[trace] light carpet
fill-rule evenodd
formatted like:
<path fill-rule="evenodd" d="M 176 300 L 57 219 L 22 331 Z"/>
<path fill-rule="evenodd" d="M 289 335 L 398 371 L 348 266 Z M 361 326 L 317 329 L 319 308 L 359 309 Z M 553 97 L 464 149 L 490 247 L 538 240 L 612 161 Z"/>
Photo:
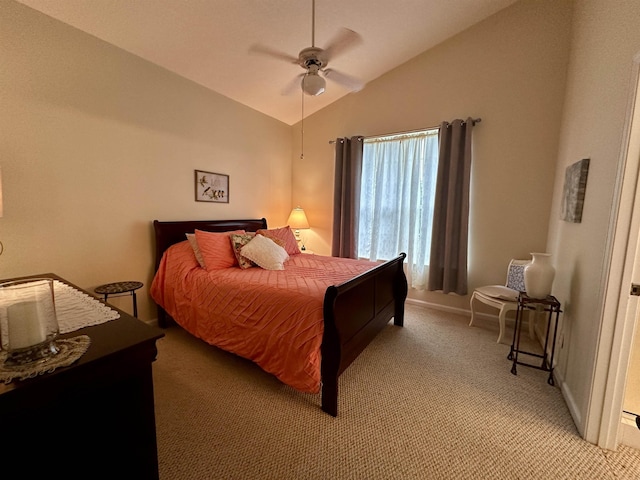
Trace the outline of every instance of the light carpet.
<path fill-rule="evenodd" d="M 517 376 L 510 373 L 509 346 L 496 344 L 497 327 L 468 327 L 468 317 L 407 304 L 404 328 L 390 324 L 340 377 L 338 418 L 333 418 L 320 410 L 320 396 L 300 393 L 284 385 L 251 362 L 205 344 L 176 326 L 165 330 L 166 336 L 158 341 L 158 359 L 153 363 L 160 480 L 205 479 L 640 479 L 640 451 L 622 445 L 616 452 L 604 450 L 581 439 L 558 388 L 547 385 L 547 372 L 519 365 Z"/>

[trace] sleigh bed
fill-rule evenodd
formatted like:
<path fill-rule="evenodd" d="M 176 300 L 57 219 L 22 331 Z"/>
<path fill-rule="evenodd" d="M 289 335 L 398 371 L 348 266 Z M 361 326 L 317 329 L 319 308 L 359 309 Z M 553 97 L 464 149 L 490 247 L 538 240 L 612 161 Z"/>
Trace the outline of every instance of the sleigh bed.
<path fill-rule="evenodd" d="M 176 323 L 206 342 L 250 359 L 285 383 L 299 390 L 314 393 L 321 392 L 322 411 L 337 417 L 338 403 L 338 378 L 393 317 L 396 326 L 403 326 L 404 305 L 407 294 L 407 281 L 403 270 L 404 252 L 388 262 L 372 262 L 304 254 L 291 255 L 280 271 L 236 267 L 208 272 L 198 264 L 185 235 L 193 233 L 267 230 L 267 221 L 263 219 L 153 222 L 156 247 L 155 272 L 151 294 L 158 307 L 158 323 L 162 328 Z M 303 377 L 301 381 L 285 372 L 292 367 L 300 371 Z M 180 265 L 178 269 L 169 270 L 172 263 Z M 266 301 L 263 289 L 269 291 Z M 286 370 L 279 375 L 279 368 Z M 331 284 L 337 278 L 342 280 Z"/>

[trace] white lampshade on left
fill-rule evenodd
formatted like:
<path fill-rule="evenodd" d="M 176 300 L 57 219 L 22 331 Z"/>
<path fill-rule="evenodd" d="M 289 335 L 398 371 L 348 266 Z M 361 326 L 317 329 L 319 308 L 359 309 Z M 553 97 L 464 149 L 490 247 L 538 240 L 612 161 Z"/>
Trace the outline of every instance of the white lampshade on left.
<path fill-rule="evenodd" d="M 291 212 L 287 222 L 290 227 L 295 230 L 306 229 L 310 228 L 306 215 L 304 211 L 301 207 L 297 206 Z"/>
<path fill-rule="evenodd" d="M 310 228 L 306 215 L 304 211 L 301 207 L 297 206 L 291 212 L 287 222 L 290 228 L 294 230 L 294 234 L 297 241 L 299 242 L 301 241 L 300 234 L 300 229 L 306 229 Z M 304 242 L 301 247 L 302 250 L 305 250 Z"/>

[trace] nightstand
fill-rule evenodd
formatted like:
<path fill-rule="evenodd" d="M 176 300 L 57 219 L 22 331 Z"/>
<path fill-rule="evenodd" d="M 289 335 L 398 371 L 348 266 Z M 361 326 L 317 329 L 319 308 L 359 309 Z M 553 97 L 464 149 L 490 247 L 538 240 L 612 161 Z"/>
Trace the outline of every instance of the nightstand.
<path fill-rule="evenodd" d="M 314 254 L 316 253 L 310 250 L 306 249 L 305 250 L 301 250 L 301 253 L 306 254 Z"/>

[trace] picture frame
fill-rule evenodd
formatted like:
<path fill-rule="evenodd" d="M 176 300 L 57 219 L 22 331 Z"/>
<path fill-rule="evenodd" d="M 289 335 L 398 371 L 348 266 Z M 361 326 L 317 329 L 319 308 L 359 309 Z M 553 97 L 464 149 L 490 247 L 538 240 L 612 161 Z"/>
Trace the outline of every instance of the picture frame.
<path fill-rule="evenodd" d="M 567 167 L 565 174 L 565 179 L 563 195 L 561 216 L 562 220 L 572 223 L 581 223 L 585 196 L 590 158 L 585 158 Z"/>
<path fill-rule="evenodd" d="M 225 203 L 229 203 L 229 175 L 205 171 L 199 170 L 195 170 L 195 200 L 202 202 Z"/>

